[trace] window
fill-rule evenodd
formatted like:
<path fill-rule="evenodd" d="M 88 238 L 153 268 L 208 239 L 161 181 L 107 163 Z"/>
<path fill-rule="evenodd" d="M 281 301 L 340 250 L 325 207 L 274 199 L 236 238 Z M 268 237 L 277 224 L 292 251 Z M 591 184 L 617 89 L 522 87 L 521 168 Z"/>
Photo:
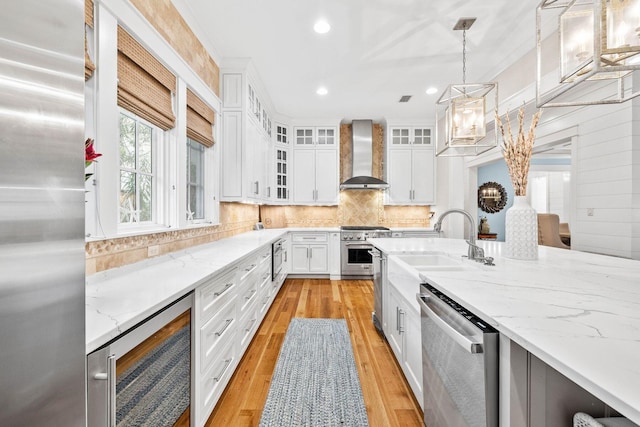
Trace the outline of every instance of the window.
<path fill-rule="evenodd" d="M 187 206 L 187 221 L 201 220 L 205 220 L 204 197 L 205 193 L 204 188 L 204 176 L 205 148 L 202 144 L 187 137 L 187 154 L 186 158 L 187 164 L 187 174 L 186 178 L 187 190 L 187 198 L 186 202 Z"/>
<path fill-rule="evenodd" d="M 156 197 L 156 179 L 154 161 L 155 153 L 153 148 L 155 139 L 159 129 L 132 115 L 120 113 L 120 142 L 119 146 L 120 164 L 119 224 L 144 223 L 152 223 L 156 221 L 155 209 Z"/>

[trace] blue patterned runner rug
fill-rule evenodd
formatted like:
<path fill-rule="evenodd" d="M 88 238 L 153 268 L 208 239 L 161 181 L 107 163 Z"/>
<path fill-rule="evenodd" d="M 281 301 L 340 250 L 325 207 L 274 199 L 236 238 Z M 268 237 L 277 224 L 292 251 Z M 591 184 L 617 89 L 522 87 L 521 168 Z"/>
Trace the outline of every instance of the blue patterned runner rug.
<path fill-rule="evenodd" d="M 276 365 L 260 422 L 260 427 L 315 426 L 350 426 L 355 427 L 368 426 L 367 415 L 351 343 L 345 319 L 313 319 L 293 318 L 289 326 Z"/>

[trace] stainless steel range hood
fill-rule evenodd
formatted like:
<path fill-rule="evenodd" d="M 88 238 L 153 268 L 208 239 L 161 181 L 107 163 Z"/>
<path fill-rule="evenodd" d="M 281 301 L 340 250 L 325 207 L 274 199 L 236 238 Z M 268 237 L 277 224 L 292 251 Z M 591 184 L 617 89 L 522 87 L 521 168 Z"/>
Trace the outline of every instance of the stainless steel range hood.
<path fill-rule="evenodd" d="M 352 176 L 340 185 L 340 190 L 361 189 L 385 189 L 390 186 L 382 180 L 372 176 L 373 166 L 373 137 L 372 132 L 373 124 L 371 120 L 354 120 L 352 123 Z"/>

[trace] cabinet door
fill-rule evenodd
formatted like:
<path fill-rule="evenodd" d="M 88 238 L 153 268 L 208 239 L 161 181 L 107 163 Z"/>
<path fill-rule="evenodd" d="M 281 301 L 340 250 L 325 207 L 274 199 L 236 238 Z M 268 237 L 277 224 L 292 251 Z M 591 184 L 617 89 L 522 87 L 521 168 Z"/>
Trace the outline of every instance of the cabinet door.
<path fill-rule="evenodd" d="M 221 194 L 222 201 L 228 198 L 238 198 L 242 197 L 242 169 L 240 166 L 242 163 L 242 112 L 226 112 L 222 115 L 223 125 L 222 127 L 223 133 L 222 137 L 224 142 L 221 146 L 222 185 Z"/>
<path fill-rule="evenodd" d="M 328 150 L 316 150 L 315 171 L 316 202 L 320 203 L 337 204 L 339 187 L 338 178 L 338 151 L 333 148 Z"/>
<path fill-rule="evenodd" d="M 413 178 L 413 204 L 432 204 L 435 200 L 434 169 L 435 165 L 434 150 L 413 150 L 412 167 L 411 167 Z"/>
<path fill-rule="evenodd" d="M 291 266 L 290 271 L 292 274 L 301 273 L 309 273 L 309 245 L 291 244 Z"/>
<path fill-rule="evenodd" d="M 390 146 L 409 146 L 411 143 L 411 129 L 407 128 L 390 128 Z"/>
<path fill-rule="evenodd" d="M 397 204 L 411 204 L 413 194 L 412 177 L 412 149 L 394 149 L 389 151 L 389 172 L 388 179 L 389 185 L 388 196 L 390 203 Z"/>
<path fill-rule="evenodd" d="M 432 147 L 431 129 L 423 127 L 417 127 L 412 129 L 412 144 L 417 146 L 426 147 Z"/>
<path fill-rule="evenodd" d="M 336 146 L 337 142 L 337 129 L 333 127 L 329 127 L 327 128 L 323 127 L 319 127 L 315 129 L 315 142 L 317 146 Z"/>
<path fill-rule="evenodd" d="M 309 273 L 328 273 L 328 247 L 325 243 L 325 245 L 309 245 L 309 252 L 310 256 L 309 261 Z"/>
<path fill-rule="evenodd" d="M 385 330 L 385 335 L 398 361 L 403 361 L 403 335 L 401 327 L 402 325 L 402 317 L 404 312 L 402 300 L 389 281 L 389 290 L 388 295 L 389 299 L 387 307 L 388 308 L 388 312 L 387 322 L 389 331 Z"/>
<path fill-rule="evenodd" d="M 410 307 L 406 307 L 407 309 L 404 314 L 402 320 L 404 328 L 404 347 L 403 351 L 404 357 L 403 364 L 403 370 L 417 400 L 422 404 L 422 359 L 421 336 L 421 323 L 420 314 Z"/>
<path fill-rule="evenodd" d="M 272 194 L 277 201 L 285 201 L 289 199 L 288 169 L 289 165 L 289 151 L 288 149 L 275 146 L 275 172 L 274 181 L 275 194 Z"/>
<path fill-rule="evenodd" d="M 294 143 L 296 146 L 303 147 L 314 147 L 314 128 L 295 128 Z"/>
<path fill-rule="evenodd" d="M 312 150 L 294 150 L 293 177 L 292 176 L 293 192 L 293 198 L 295 203 L 311 203 L 315 202 L 316 189 L 315 188 L 315 152 Z"/>
<path fill-rule="evenodd" d="M 256 183 L 258 180 L 257 173 L 254 168 L 258 161 L 260 155 L 255 151 L 259 145 L 260 135 L 255 123 L 248 120 L 246 128 L 246 137 L 244 146 L 245 146 L 244 154 L 246 169 L 244 176 L 246 184 L 246 196 L 254 199 L 258 199 L 259 193 L 259 189 Z"/>

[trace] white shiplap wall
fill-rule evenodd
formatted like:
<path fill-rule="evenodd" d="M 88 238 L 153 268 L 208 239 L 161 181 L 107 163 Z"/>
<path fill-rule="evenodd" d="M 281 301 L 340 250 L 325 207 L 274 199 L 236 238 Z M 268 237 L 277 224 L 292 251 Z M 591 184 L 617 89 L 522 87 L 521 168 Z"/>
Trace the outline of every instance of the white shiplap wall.
<path fill-rule="evenodd" d="M 594 106 L 576 111 L 571 117 L 578 123 L 578 135 L 574 152 L 574 166 L 575 192 L 574 221 L 572 233 L 572 245 L 573 249 L 625 257 L 631 257 L 632 220 L 631 216 L 632 176 L 633 168 L 631 152 L 632 148 L 632 102 L 608 106 Z"/>

